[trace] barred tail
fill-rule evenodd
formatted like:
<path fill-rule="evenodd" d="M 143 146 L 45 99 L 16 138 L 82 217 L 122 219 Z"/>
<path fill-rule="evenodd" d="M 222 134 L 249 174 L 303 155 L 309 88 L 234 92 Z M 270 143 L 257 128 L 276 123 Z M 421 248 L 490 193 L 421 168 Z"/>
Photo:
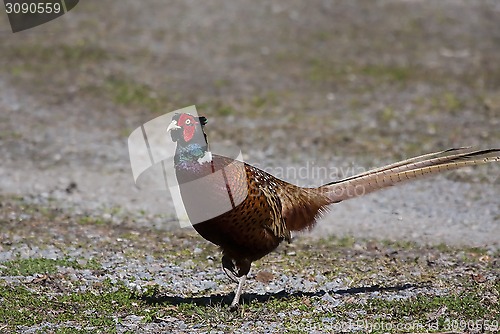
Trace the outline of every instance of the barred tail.
<path fill-rule="evenodd" d="M 341 180 L 329 183 L 322 186 L 317 189 L 325 194 L 331 203 L 334 203 L 355 197 L 361 196 L 368 193 L 404 182 L 418 179 L 443 172 L 457 169 L 468 166 L 500 161 L 500 149 L 490 149 L 467 152 L 467 148 L 453 148 L 444 151 L 427 154 L 395 163 L 379 168 L 375 169 Z"/>

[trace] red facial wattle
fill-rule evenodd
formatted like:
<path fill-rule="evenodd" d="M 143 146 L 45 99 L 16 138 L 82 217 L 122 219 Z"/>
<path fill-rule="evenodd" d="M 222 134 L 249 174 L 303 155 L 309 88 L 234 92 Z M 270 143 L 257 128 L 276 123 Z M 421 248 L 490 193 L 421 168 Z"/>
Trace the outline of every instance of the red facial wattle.
<path fill-rule="evenodd" d="M 197 128 L 195 128 L 197 123 L 193 117 L 189 115 L 183 114 L 179 117 L 178 124 L 183 130 L 183 138 L 185 142 L 189 142 L 193 137 Z"/>
<path fill-rule="evenodd" d="M 183 134 L 184 140 L 185 142 L 189 142 L 193 137 L 195 132 L 195 125 L 185 125 L 183 128 Z"/>

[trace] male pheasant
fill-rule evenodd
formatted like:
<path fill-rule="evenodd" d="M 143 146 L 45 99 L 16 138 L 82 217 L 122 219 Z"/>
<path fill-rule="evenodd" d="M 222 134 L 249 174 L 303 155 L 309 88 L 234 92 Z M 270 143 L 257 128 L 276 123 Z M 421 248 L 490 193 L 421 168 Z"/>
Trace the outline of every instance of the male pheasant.
<path fill-rule="evenodd" d="M 279 179 L 253 166 L 224 157 L 210 153 L 204 127 L 207 122 L 206 117 L 196 117 L 189 114 L 176 114 L 167 129 L 173 141 L 177 143 L 174 164 L 176 175 L 184 205 L 195 230 L 204 238 L 220 247 L 223 253 L 222 262 L 223 269 L 229 277 L 239 283 L 235 295 L 229 309 L 233 311 L 237 309 L 244 284 L 252 262 L 258 260 L 272 251 L 284 240 L 291 242 L 291 231 L 299 231 L 312 228 L 318 215 L 327 209 L 328 204 L 336 203 L 406 181 L 417 179 L 430 175 L 467 166 L 500 161 L 500 149 L 489 149 L 470 152 L 462 148 L 453 149 L 424 155 L 399 162 L 314 188 L 299 187 Z M 222 206 L 212 210 L 219 203 L 229 198 L 231 204 L 221 211 Z"/>

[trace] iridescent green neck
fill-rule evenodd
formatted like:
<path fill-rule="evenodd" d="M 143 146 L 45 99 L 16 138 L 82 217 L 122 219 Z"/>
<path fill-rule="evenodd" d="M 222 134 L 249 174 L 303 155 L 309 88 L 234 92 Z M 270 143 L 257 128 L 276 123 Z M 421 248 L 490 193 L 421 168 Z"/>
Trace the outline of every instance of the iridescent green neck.
<path fill-rule="evenodd" d="M 193 143 L 185 146 L 178 146 L 176 152 L 174 159 L 175 166 L 182 168 L 189 168 L 194 164 L 192 163 L 200 164 L 199 160 L 203 158 L 207 152 L 207 145 L 201 145 L 198 143 Z"/>

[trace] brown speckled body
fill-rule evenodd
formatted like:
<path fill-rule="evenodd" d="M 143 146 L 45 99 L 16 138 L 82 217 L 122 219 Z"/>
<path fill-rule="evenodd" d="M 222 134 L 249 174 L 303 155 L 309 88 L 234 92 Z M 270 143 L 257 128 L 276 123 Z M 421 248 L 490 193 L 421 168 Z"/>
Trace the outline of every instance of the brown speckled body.
<path fill-rule="evenodd" d="M 315 217 L 320 209 L 320 205 L 310 205 L 320 198 L 319 192 L 314 192 L 315 189 L 301 188 L 276 178 L 262 170 L 238 161 L 235 168 L 227 168 L 236 161 L 225 157 L 214 155 L 211 162 L 204 163 L 195 174 L 184 175 L 184 171 L 177 171 L 177 179 L 194 178 L 205 181 L 200 183 L 200 190 L 194 194 L 187 194 L 181 185 L 181 194 L 188 213 L 192 221 L 199 221 L 195 216 L 200 202 L 204 198 L 197 199 L 193 196 L 203 196 L 209 192 L 211 196 L 220 197 L 226 196 L 228 189 L 231 189 L 231 195 L 235 198 L 239 198 L 239 204 L 230 210 L 214 218 L 192 224 L 196 231 L 206 239 L 219 246 L 225 256 L 235 261 L 239 276 L 248 273 L 251 262 L 259 259 L 271 252 L 284 240 L 291 241 L 291 230 L 300 230 L 312 225 Z M 227 171 L 225 181 L 223 185 L 216 176 L 223 169 Z M 327 204 L 326 197 L 321 203 Z M 302 206 L 293 205 L 303 202 Z M 300 225 L 296 220 L 300 217 Z M 287 221 L 291 222 L 289 227 Z"/>

